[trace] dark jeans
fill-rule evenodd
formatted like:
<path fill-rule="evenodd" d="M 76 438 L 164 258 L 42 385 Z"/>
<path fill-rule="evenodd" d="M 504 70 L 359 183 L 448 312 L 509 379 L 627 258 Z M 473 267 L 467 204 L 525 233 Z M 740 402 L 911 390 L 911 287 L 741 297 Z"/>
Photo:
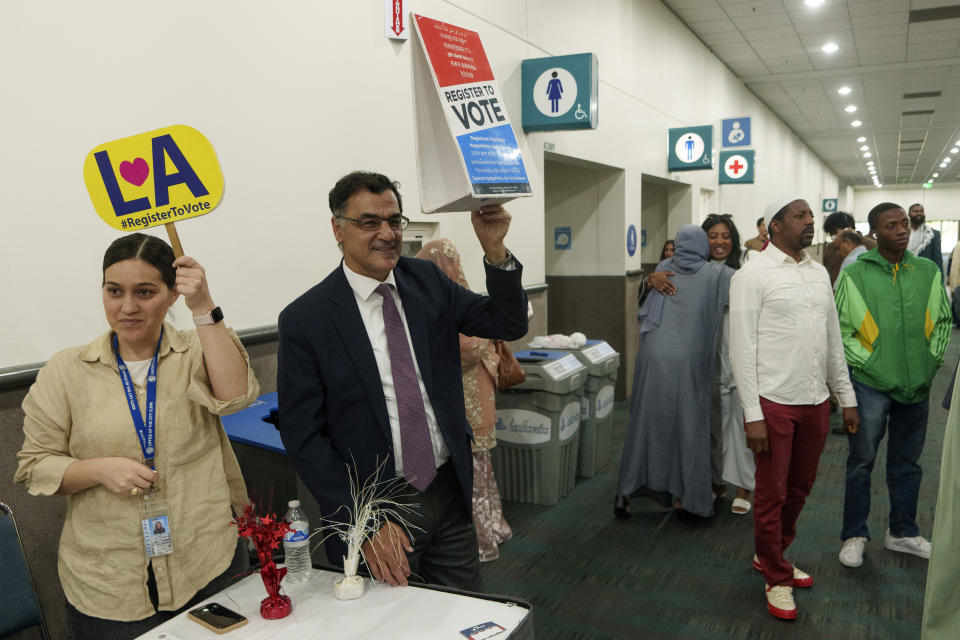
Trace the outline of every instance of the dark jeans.
<path fill-rule="evenodd" d="M 160 611 L 142 620 L 129 622 L 104 619 L 88 616 L 80 612 L 68 602 L 66 603 L 67 633 L 68 640 L 125 640 L 139 636 L 218 593 L 249 572 L 249 557 L 245 543 L 242 538 L 238 543 L 234 558 L 227 570 L 214 579 L 198 592 L 186 605 L 175 611 Z M 156 610 L 158 599 L 155 576 L 149 564 L 147 585 L 151 601 Z"/>
<path fill-rule="evenodd" d="M 894 400 L 888 395 L 852 379 L 857 398 L 861 424 L 858 433 L 848 436 L 849 452 L 846 468 L 846 482 L 842 531 L 841 538 L 845 540 L 852 537 L 870 537 L 867 521 L 870 509 L 871 476 L 879 444 L 889 427 L 887 447 L 886 476 L 890 503 L 889 528 L 893 537 L 911 537 L 919 535 L 916 519 L 917 504 L 922 472 L 918 463 L 924 444 L 929 405 L 928 400 L 919 403 L 903 404 Z"/>

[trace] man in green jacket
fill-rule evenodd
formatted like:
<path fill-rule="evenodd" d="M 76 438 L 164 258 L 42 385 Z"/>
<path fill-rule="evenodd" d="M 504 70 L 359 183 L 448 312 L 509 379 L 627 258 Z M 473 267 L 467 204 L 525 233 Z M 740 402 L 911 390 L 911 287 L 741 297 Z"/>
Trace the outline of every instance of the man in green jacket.
<path fill-rule="evenodd" d="M 943 360 L 953 323 L 939 268 L 932 261 L 912 255 L 907 249 L 910 233 L 909 220 L 904 210 L 894 203 L 883 203 L 873 208 L 867 217 L 878 247 L 863 254 L 838 277 L 835 295 L 844 347 L 861 416 L 860 431 L 848 436 L 849 450 L 847 465 L 840 562 L 849 568 L 862 565 L 864 545 L 871 536 L 866 523 L 870 507 L 870 478 L 880 441 L 888 428 L 886 473 L 890 502 L 889 526 L 883 544 L 889 550 L 930 558 L 930 542 L 921 536 L 916 522 L 917 502 L 922 473 L 919 463 L 925 437 L 930 385 Z"/>

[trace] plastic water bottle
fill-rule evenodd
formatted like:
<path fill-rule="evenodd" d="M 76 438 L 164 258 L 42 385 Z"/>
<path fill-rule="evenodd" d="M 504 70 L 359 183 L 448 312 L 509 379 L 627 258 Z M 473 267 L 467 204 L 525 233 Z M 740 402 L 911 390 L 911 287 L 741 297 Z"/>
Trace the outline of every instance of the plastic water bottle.
<path fill-rule="evenodd" d="M 305 512 L 301 507 L 299 500 L 291 500 L 284 518 L 293 530 L 285 535 L 283 543 L 285 558 L 285 565 L 287 569 L 286 581 L 291 584 L 306 582 L 310 577 L 312 569 L 312 564 L 309 544 L 310 526 Z"/>

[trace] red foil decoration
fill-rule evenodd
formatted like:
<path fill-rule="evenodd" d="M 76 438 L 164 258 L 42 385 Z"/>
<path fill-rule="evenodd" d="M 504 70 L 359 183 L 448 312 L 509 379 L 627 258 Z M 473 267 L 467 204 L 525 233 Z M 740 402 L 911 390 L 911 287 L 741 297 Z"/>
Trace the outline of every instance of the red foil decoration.
<path fill-rule="evenodd" d="M 260 561 L 260 575 L 269 596 L 261 602 L 260 613 L 264 619 L 281 619 L 292 613 L 291 597 L 281 593 L 281 582 L 287 571 L 285 567 L 277 569 L 272 552 L 279 547 L 285 534 L 291 530 L 288 524 L 274 514 L 268 514 L 262 517 L 254 514 L 254 504 L 248 504 L 244 509 L 244 513 L 230 524 L 237 525 L 239 534 L 252 540 Z"/>

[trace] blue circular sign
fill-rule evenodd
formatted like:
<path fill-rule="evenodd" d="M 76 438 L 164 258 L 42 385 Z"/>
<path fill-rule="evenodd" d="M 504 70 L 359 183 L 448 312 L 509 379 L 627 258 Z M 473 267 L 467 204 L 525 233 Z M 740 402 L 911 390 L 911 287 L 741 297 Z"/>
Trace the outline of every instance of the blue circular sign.
<path fill-rule="evenodd" d="M 637 232 L 635 226 L 631 224 L 628 228 L 627 233 L 627 250 L 630 257 L 634 256 L 636 251 L 637 245 Z"/>

